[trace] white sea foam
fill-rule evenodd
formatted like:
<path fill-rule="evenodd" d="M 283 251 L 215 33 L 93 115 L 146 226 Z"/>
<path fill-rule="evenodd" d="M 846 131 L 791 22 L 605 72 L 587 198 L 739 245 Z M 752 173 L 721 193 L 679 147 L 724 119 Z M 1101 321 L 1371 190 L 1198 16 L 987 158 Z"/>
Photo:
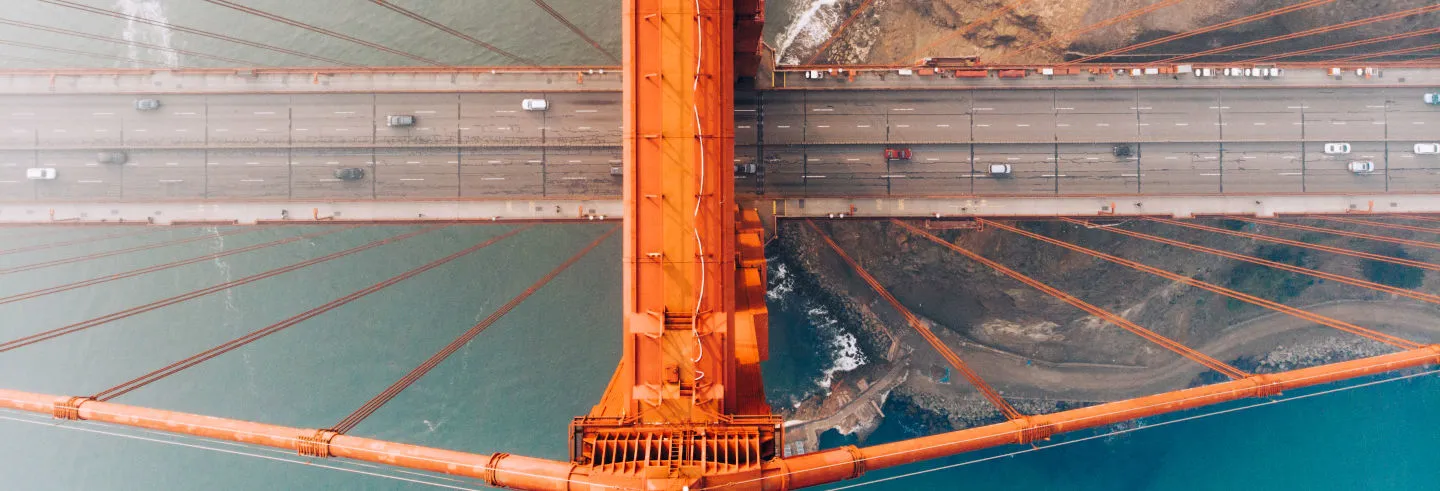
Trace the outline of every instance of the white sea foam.
<path fill-rule="evenodd" d="M 171 40 L 172 32 L 168 29 L 127 19 L 122 36 L 126 41 L 153 44 L 172 48 Z M 159 22 L 170 23 L 163 10 L 162 0 L 116 0 L 115 9 L 127 15 Z M 128 45 L 128 57 L 135 59 L 152 59 L 148 57 L 141 57 L 142 53 L 152 53 L 158 56 L 160 61 L 171 66 L 179 66 L 179 55 L 173 51 L 155 50 L 134 45 Z"/>
<path fill-rule="evenodd" d="M 802 61 L 792 48 L 797 51 L 817 46 L 825 41 L 843 20 L 839 6 L 839 0 L 812 0 L 807 4 L 800 1 L 792 4 L 798 15 L 794 16 L 792 21 L 778 37 L 776 49 L 781 63 L 794 64 Z"/>

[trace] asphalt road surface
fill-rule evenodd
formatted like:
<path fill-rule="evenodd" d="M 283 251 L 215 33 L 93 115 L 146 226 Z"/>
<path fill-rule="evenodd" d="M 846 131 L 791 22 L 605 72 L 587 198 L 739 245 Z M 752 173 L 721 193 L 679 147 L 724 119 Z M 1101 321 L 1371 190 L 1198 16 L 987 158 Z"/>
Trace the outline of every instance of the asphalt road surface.
<path fill-rule="evenodd" d="M 987 90 L 769 92 L 736 96 L 736 165 L 758 164 L 759 173 L 737 175 L 737 191 L 785 197 L 816 196 L 1076 195 L 1440 191 L 1440 156 L 1413 154 L 1414 143 L 1440 141 L 1440 108 L 1421 103 L 1421 89 L 1343 89 Z M 341 94 L 162 96 L 160 110 L 136 111 L 131 96 L 0 97 L 0 201 L 72 199 L 403 198 L 617 196 L 621 180 L 610 171 L 620 163 L 621 106 L 618 93 L 535 93 L 492 94 Z M 56 180 L 29 181 L 23 171 L 33 167 L 55 167 Z M 1360 176 L 1345 169 L 1356 159 L 1375 162 L 1376 172 Z M 415 115 L 414 127 L 387 127 L 386 115 Z M 524 111 L 519 103 L 526 98 L 546 98 L 549 111 Z M 1325 155 L 1326 142 L 1351 142 L 1349 155 Z M 911 149 L 910 160 L 885 160 L 886 147 Z M 98 162 L 98 152 L 123 152 L 124 164 Z M 359 179 L 340 179 L 338 169 L 361 169 Z M 991 164 L 1010 165 L 1010 175 L 991 175 Z"/>

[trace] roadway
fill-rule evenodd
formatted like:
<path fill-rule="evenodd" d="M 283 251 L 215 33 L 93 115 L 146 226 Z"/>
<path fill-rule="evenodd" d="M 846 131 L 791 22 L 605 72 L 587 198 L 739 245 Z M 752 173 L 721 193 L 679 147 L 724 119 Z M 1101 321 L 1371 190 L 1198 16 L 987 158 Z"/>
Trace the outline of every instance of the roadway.
<path fill-rule="evenodd" d="M 738 177 L 737 192 L 781 197 L 842 196 L 1055 195 L 1428 192 L 1440 189 L 1440 157 L 1412 154 L 1413 143 L 1437 140 L 1440 110 L 1420 103 L 1421 89 L 1360 87 L 1345 89 L 1199 89 L 839 91 L 775 91 L 736 97 L 736 164 L 760 163 L 760 175 Z M 619 196 L 621 181 L 609 172 L 620 160 L 620 94 L 612 92 L 168 95 L 158 111 L 135 111 L 132 95 L 0 96 L 0 200 L 387 199 Z M 23 170 L 37 165 L 57 168 L 55 181 L 26 181 Z M 1346 157 L 1322 154 L 1324 142 L 1350 141 L 1355 151 Z M 129 154 L 124 165 L 97 163 L 96 152 L 119 149 Z M 1377 173 L 1355 176 L 1344 169 L 1351 160 L 1374 160 Z M 882 155 L 886 146 L 911 148 L 913 160 L 887 162 Z M 387 114 L 412 114 L 419 122 L 411 128 L 386 127 Z M 546 98 L 549 111 L 523 111 L 519 102 L 524 98 Z M 335 169 L 364 168 L 365 178 L 349 182 L 335 178 Z M 985 169 L 994 163 L 1012 165 L 1013 175 L 993 178 Z M 1134 155 L 1115 157 L 1114 144 L 1130 143 Z"/>

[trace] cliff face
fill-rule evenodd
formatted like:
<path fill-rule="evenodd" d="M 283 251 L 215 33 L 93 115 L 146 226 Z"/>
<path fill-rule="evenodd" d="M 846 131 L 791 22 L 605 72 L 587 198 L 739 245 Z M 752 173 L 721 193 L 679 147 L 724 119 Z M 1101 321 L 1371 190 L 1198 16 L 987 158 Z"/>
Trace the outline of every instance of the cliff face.
<path fill-rule="evenodd" d="M 1143 15 L 1070 37 L 1065 34 L 1168 0 L 1064 0 L 1042 1 L 960 0 L 875 0 L 819 58 L 820 62 L 847 64 L 903 64 L 928 56 L 978 56 L 987 63 L 1054 63 L 1070 55 L 1093 54 L 1294 4 L 1287 0 L 1228 0 L 1171 2 Z M 1427 0 L 1372 0 L 1352 2 L 1335 2 L 1158 46 L 1149 53 L 1185 53 L 1324 26 L 1427 5 Z M 863 5 L 866 0 L 829 0 L 796 3 L 814 12 L 796 20 L 792 36 L 780 45 L 782 62 L 793 63 L 810 59 L 833 31 Z M 1440 13 L 1393 20 L 1245 51 L 1269 54 L 1409 31 L 1440 24 Z M 988 18 L 1000 8 L 1018 4 L 1014 9 L 959 36 L 950 36 L 962 27 Z M 1423 37 L 1380 46 L 1390 50 L 1430 43 Z M 1027 46 L 1054 41 L 1041 49 L 1021 53 Z"/>
<path fill-rule="evenodd" d="M 886 221 L 854 221 L 820 223 L 830 236 L 988 382 L 1028 412 L 1040 412 L 1178 389 L 1211 379 L 1214 374 L 1130 333 Z M 933 230 L 947 240 L 1183 344 L 1251 371 L 1276 371 L 1380 353 L 1387 348 L 1338 331 L 1004 231 L 992 230 Z M 999 416 L 958 374 L 942 380 L 946 363 L 803 222 L 781 222 L 777 247 L 852 321 L 845 325 L 873 355 L 861 370 L 840 379 L 834 400 L 818 393 L 791 414 L 798 420 L 822 419 L 858 397 L 857 379 L 869 382 L 896 364 L 906 364 L 911 375 L 894 389 L 895 403 L 926 411 L 958 428 L 993 421 Z M 1420 342 L 1440 341 L 1440 330 L 1432 326 L 1440 307 L 1369 290 L 1119 235 L 1108 230 L 1050 221 L 1017 223 L 1026 230 Z M 1250 240 L 1145 221 L 1131 221 L 1114 227 L 1319 270 L 1427 292 L 1437 291 L 1436 279 L 1420 270 L 1376 268 L 1375 263 L 1346 256 L 1257 243 Z M 1402 249 L 1389 244 L 1219 220 L 1200 223 L 1362 251 L 1429 261 L 1440 260 L 1436 251 Z M 1427 240 L 1426 233 L 1386 231 L 1313 219 L 1311 225 Z"/>

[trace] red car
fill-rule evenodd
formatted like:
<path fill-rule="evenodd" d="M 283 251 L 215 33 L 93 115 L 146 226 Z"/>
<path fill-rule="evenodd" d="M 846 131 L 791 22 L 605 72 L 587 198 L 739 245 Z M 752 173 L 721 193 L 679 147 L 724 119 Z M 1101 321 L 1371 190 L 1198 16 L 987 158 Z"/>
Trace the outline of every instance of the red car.
<path fill-rule="evenodd" d="M 910 148 L 885 148 L 885 156 L 886 160 L 910 160 L 912 155 Z"/>

